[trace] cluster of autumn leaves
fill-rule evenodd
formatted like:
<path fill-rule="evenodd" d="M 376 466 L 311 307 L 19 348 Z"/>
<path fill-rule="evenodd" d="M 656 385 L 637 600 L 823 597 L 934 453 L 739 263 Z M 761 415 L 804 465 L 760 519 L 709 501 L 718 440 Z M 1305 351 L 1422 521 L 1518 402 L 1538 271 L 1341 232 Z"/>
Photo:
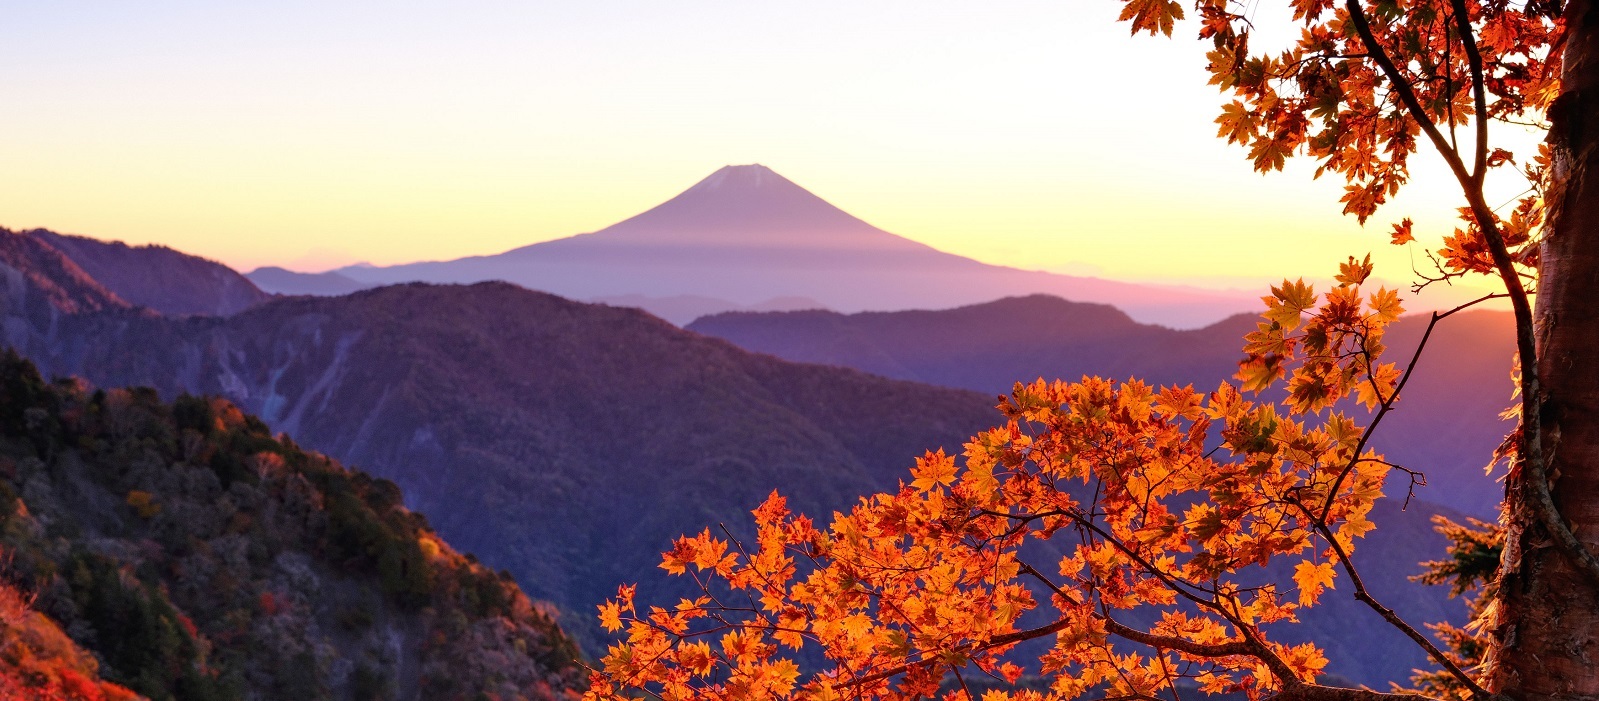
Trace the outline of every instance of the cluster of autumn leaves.
<path fill-rule="evenodd" d="M 1410 179 L 1409 158 L 1427 138 L 1419 118 L 1425 118 L 1451 146 L 1461 141 L 1456 128 L 1469 127 L 1477 116 L 1474 86 L 1482 84 L 1483 119 L 1532 121 L 1547 110 L 1559 94 L 1561 48 L 1557 24 L 1545 13 L 1512 3 L 1451 0 L 1407 0 L 1403 2 L 1335 2 L 1331 0 L 1291 0 L 1292 19 L 1302 25 L 1298 40 L 1277 51 L 1250 46 L 1254 29 L 1248 4 L 1219 0 L 1195 1 L 1201 37 L 1214 45 L 1208 56 L 1212 84 L 1234 97 L 1216 120 L 1221 137 L 1246 147 L 1257 170 L 1280 170 L 1288 156 L 1302 152 L 1320 161 L 1316 175 L 1332 172 L 1345 178 L 1344 212 L 1365 221 Z M 1122 17 L 1136 31 L 1171 33 L 1174 21 L 1184 16 L 1182 4 L 1174 0 L 1126 0 Z M 1495 149 L 1489 167 L 1515 162 L 1511 152 Z"/>
<path fill-rule="evenodd" d="M 1231 98 L 1216 119 L 1219 137 L 1243 146 L 1257 171 L 1281 170 L 1289 157 L 1300 153 L 1318 161 L 1316 177 L 1332 172 L 1344 179 L 1343 211 L 1364 223 L 1410 180 L 1410 157 L 1427 141 L 1442 155 L 1464 189 L 1481 191 L 1488 171 L 1514 165 L 1529 186 L 1506 216 L 1481 201 L 1461 209 L 1462 222 L 1432 259 L 1438 270 L 1432 280 L 1452 279 L 1470 273 L 1497 274 L 1482 227 L 1490 219 L 1519 267 L 1537 268 L 1535 234 L 1549 205 L 1542 189 L 1551 159 L 1546 144 L 1537 153 L 1520 155 L 1487 145 L 1489 121 L 1536 127 L 1557 105 L 1564 48 L 1557 3 L 1466 0 L 1289 0 L 1293 21 L 1301 25 L 1298 38 L 1280 47 L 1262 47 L 1252 18 L 1256 4 L 1229 0 L 1193 0 L 1200 38 L 1212 44 L 1207 56 L 1211 84 Z M 1186 14 L 1179 0 L 1123 0 L 1121 19 L 1135 32 L 1169 35 Z M 1393 242 L 1400 245 L 1414 239 L 1410 219 L 1394 224 Z"/>
<path fill-rule="evenodd" d="M 978 677 L 991 678 L 983 701 L 1069 699 L 1094 689 L 1114 698 L 1151 698 L 1184 679 L 1208 692 L 1242 692 L 1251 698 L 1311 682 L 1327 662 L 1315 645 L 1284 646 L 1269 635 L 1343 579 L 1361 597 L 1364 588 L 1349 558 L 1394 467 L 1367 448 L 1368 438 L 1398 397 L 1407 372 L 1384 360 L 1384 330 L 1403 311 L 1395 291 L 1363 292 L 1372 265 L 1350 258 L 1325 295 L 1300 281 L 1274 287 L 1260 329 L 1248 335 L 1238 381 L 1209 392 L 1099 379 L 1019 385 L 1000 407 L 1006 424 L 972 438 L 961 456 L 926 454 L 897 492 L 871 495 L 824 527 L 789 511 L 776 493 L 755 513 L 757 538 L 748 543 L 706 532 L 676 541 L 661 567 L 693 579 L 702 595 L 669 608 L 639 604 L 630 586 L 600 608 L 605 628 L 625 632 L 593 676 L 587 699 L 862 699 L 975 698 Z M 1220 137 L 1244 146 L 1258 171 L 1279 170 L 1290 155 L 1303 153 L 1345 180 L 1344 211 L 1364 222 L 1409 180 L 1409 157 L 1430 139 L 1469 196 L 1463 224 L 1432 258 L 1441 281 L 1472 273 L 1507 274 L 1494 262 L 1483 227 L 1493 228 L 1521 270 L 1537 268 L 1535 235 L 1547 207 L 1541 187 L 1551 159 L 1546 149 L 1520 164 L 1509 151 L 1487 148 L 1488 121 L 1541 120 L 1559 94 L 1560 18 L 1542 5 L 1460 0 L 1290 0 L 1300 37 L 1276 52 L 1252 47 L 1251 2 L 1194 0 L 1201 38 L 1208 40 L 1211 82 L 1232 98 L 1218 119 Z M 1124 0 L 1122 17 L 1134 32 L 1170 34 L 1185 10 L 1178 0 Z M 1483 180 L 1490 169 L 1517 164 L 1532 186 L 1504 216 L 1482 201 Z M 1292 567 L 1292 588 L 1241 575 L 1245 567 L 1282 563 Z M 1414 240 L 1409 219 L 1394 225 L 1395 245 Z M 1364 428 L 1339 407 L 1362 405 L 1370 419 Z M 1438 660 L 1448 657 L 1407 629 Z M 1016 685 L 1025 673 L 1043 682 Z"/>
<path fill-rule="evenodd" d="M 590 700 L 629 698 L 640 691 L 665 699 L 852 699 L 975 698 L 970 681 L 986 678 L 984 701 L 1068 699 L 1094 689 L 1126 697 L 1151 696 L 1183 680 L 1207 691 L 1259 694 L 1314 679 L 1328 661 L 1313 644 L 1281 645 L 1269 636 L 1269 624 L 1287 623 L 1336 584 L 1359 538 L 1373 528 L 1368 516 L 1392 467 L 1365 447 L 1368 432 L 1334 405 L 1351 397 L 1380 416 L 1395 400 L 1403 373 L 1381 360 L 1384 330 L 1402 311 L 1392 291 L 1361 292 L 1371 265 L 1350 259 L 1333 289 L 1319 296 L 1301 281 L 1273 288 L 1260 329 L 1250 335 L 1240 384 L 1223 384 L 1212 392 L 1101 379 L 1020 384 L 999 408 L 1006 423 L 972 438 L 959 458 L 936 451 L 921 458 L 897 492 L 870 495 L 824 526 L 791 512 L 776 492 L 754 513 L 756 538 L 747 543 L 709 530 L 677 540 L 660 567 L 693 579 L 701 595 L 669 607 L 645 605 L 629 585 L 599 609 L 605 629 L 624 632 L 591 679 Z M 1259 582 L 1240 571 L 1278 561 L 1292 566 L 1293 586 Z M 1249 397 L 1273 387 L 1287 390 L 1281 406 Z M 1030 655 L 1012 654 L 1018 645 L 1037 638 Z M 1014 687 L 1024 673 L 1048 683 Z"/>

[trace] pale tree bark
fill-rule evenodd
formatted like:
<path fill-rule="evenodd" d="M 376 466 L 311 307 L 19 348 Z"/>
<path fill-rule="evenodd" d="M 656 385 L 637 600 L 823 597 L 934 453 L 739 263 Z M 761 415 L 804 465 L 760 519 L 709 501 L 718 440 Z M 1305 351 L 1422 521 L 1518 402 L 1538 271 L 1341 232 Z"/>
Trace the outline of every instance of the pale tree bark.
<path fill-rule="evenodd" d="M 1599 0 L 1571 0 L 1564 9 L 1567 27 L 1561 98 L 1550 110 L 1553 171 L 1547 194 L 1549 221 L 1542 247 L 1535 317 L 1542 445 L 1555 509 L 1589 553 L 1599 553 L 1599 172 Z M 1540 501 L 1525 471 L 1516 471 L 1508 485 L 1507 540 L 1498 596 L 1490 687 L 1513 698 L 1534 701 L 1599 698 L 1599 585 L 1539 522 Z"/>

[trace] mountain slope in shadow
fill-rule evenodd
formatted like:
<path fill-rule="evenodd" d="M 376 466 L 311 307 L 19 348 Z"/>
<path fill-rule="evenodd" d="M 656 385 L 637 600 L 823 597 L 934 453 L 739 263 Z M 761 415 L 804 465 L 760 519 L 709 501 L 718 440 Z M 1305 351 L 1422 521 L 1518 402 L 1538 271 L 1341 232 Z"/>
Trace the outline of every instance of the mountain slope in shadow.
<path fill-rule="evenodd" d="M 45 383 L 31 365 L 8 350 L 0 355 L 0 547 L 3 577 L 37 596 L 37 608 L 93 657 L 65 666 L 127 686 L 152 701 L 385 698 L 414 700 L 488 695 L 525 701 L 565 698 L 584 678 L 574 647 L 545 608 L 537 607 L 509 580 L 441 541 L 421 516 L 402 506 L 400 489 L 270 435 L 268 427 L 221 399 L 184 396 L 166 404 L 147 388 L 96 390 L 79 379 Z M 26 668 L 32 663 L 11 653 L 50 642 L 48 626 L 29 626 L 41 635 L 20 636 L 13 619 L 0 620 L 0 695 L 4 695 L 7 661 Z"/>
<path fill-rule="evenodd" d="M 53 374 L 79 373 L 99 383 L 153 386 L 166 396 L 185 391 L 226 395 L 297 440 L 393 480 L 451 541 L 516 574 L 532 594 L 583 615 L 620 582 L 650 577 L 673 536 L 719 522 L 738 525 L 772 488 L 791 493 L 798 505 L 824 514 L 873 489 L 888 487 L 925 449 L 958 449 L 964 439 L 993 420 L 989 400 L 975 393 L 881 379 L 854 371 L 788 363 L 740 351 L 729 344 L 691 334 L 636 310 L 582 304 L 500 283 L 469 286 L 398 285 L 336 298 L 288 298 L 227 318 L 162 319 L 123 314 L 74 317 L 59 327 L 48 354 L 36 356 Z"/>

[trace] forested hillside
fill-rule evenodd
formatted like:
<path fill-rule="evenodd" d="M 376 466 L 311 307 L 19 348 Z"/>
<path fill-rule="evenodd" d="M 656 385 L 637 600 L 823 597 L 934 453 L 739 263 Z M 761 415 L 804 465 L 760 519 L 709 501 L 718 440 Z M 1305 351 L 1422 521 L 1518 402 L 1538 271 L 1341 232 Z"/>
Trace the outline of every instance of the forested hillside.
<path fill-rule="evenodd" d="M 153 700 L 266 699 L 335 699 L 560 698 L 579 681 L 575 649 L 555 624 L 551 611 L 534 605 L 510 579 L 445 545 L 420 515 L 404 507 L 400 489 L 270 435 L 266 426 L 225 400 L 183 396 L 168 404 L 149 389 L 94 390 L 81 381 L 44 382 L 29 363 L 8 352 L 0 357 L 0 550 L 6 554 L 5 578 L 37 598 L 36 608 L 97 659 L 76 655 L 42 622 L 16 612 L 0 641 L 0 660 L 22 675 L 47 651 L 91 681 L 93 672 Z"/>

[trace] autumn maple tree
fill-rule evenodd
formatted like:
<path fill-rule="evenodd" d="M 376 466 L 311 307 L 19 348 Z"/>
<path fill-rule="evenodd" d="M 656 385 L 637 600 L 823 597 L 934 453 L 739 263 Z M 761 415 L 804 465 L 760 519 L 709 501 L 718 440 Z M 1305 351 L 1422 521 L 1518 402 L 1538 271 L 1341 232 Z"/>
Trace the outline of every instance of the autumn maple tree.
<path fill-rule="evenodd" d="M 1272 288 L 1260 328 L 1246 337 L 1237 382 L 1200 390 L 1097 379 L 1020 385 L 1000 406 L 1004 424 L 972 438 L 961 455 L 926 454 L 897 491 L 872 495 L 824 525 L 790 511 L 775 492 L 756 512 L 754 540 L 709 530 L 676 540 L 661 567 L 692 579 L 701 595 L 669 606 L 642 601 L 629 585 L 600 608 L 601 623 L 622 635 L 593 676 L 589 699 L 860 699 L 975 698 L 974 679 L 1043 675 L 1048 687 L 983 691 L 982 699 L 1175 698 L 1175 685 L 1285 699 L 1511 698 L 1599 698 L 1599 693 L 1599 438 L 1599 366 L 1589 349 L 1599 330 L 1599 171 L 1588 172 L 1599 156 L 1599 10 L 1590 1 L 1424 0 L 1290 0 L 1299 38 L 1279 48 L 1252 45 L 1254 2 L 1125 0 L 1122 16 L 1135 33 L 1168 34 L 1187 21 L 1209 45 L 1211 81 L 1229 96 L 1217 120 L 1222 138 L 1244 145 L 1257 170 L 1278 170 L 1290 157 L 1308 157 L 1347 183 L 1342 208 L 1365 223 L 1409 180 L 1411 157 L 1442 157 L 1463 195 L 1459 227 L 1428 252 L 1434 266 L 1417 287 L 1471 275 L 1491 277 L 1515 314 L 1520 424 L 1498 452 L 1508 474 L 1502 525 L 1443 525 L 1456 557 L 1430 565 L 1429 579 L 1479 591 L 1475 629 L 1438 628 L 1439 639 L 1372 596 L 1351 559 L 1385 486 L 1402 492 L 1413 474 L 1382 459 L 1373 440 L 1427 346 L 1396 360 L 1385 356 L 1384 331 L 1403 312 L 1397 292 L 1372 285 L 1369 259 L 1344 262 L 1331 289 L 1319 292 L 1300 280 Z M 1328 661 L 1316 645 L 1278 643 L 1275 633 L 1331 595 L 1354 596 L 1426 653 L 1437 666 L 1412 693 L 1339 688 L 1316 683 Z M 1547 128 L 1548 140 L 1534 153 L 1515 153 L 1489 141 L 1494 123 Z M 1485 184 L 1495 168 L 1520 173 L 1529 189 L 1503 207 L 1489 202 Z M 1392 225 L 1392 243 L 1405 245 L 1428 236 L 1404 218 Z M 1244 572 L 1257 564 L 1293 574 L 1264 584 Z M 1431 314 L 1430 330 L 1461 308 Z"/>

